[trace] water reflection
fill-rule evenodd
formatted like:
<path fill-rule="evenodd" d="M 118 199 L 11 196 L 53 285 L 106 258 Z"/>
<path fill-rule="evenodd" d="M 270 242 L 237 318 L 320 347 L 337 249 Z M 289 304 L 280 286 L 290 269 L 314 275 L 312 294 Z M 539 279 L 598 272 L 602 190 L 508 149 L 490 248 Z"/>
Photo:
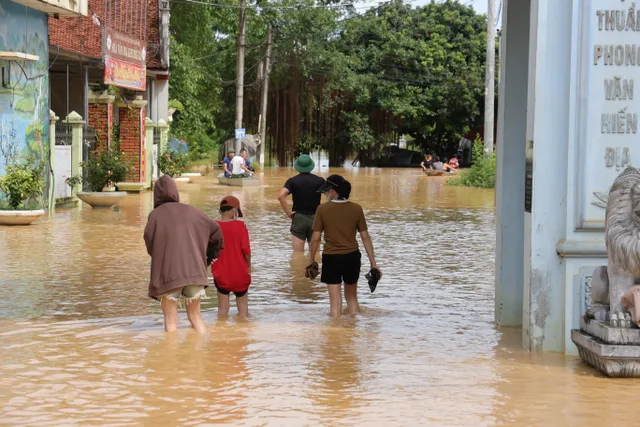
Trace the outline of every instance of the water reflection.
<path fill-rule="evenodd" d="M 357 347 L 358 332 L 354 328 L 355 319 L 346 319 L 332 322 L 332 326 L 322 329 L 319 335 L 314 337 L 305 350 L 306 355 L 311 361 L 309 368 L 309 380 L 312 384 L 309 392 L 311 401 L 318 411 L 326 415 L 325 420 L 346 422 L 354 413 L 357 408 L 364 406 L 368 403 L 358 396 L 358 390 L 361 386 L 362 366 L 362 350 Z"/>

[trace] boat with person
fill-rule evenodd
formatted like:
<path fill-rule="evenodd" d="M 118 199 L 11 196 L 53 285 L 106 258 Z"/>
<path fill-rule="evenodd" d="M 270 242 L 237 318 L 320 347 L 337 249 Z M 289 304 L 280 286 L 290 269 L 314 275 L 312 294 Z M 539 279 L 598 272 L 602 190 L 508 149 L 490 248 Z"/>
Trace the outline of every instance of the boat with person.
<path fill-rule="evenodd" d="M 219 185 L 224 185 L 237 187 L 241 187 L 256 186 L 260 184 L 260 180 L 254 176 L 229 177 L 225 177 L 223 172 L 217 176 Z"/>
<path fill-rule="evenodd" d="M 444 176 L 453 175 L 453 173 L 446 171 L 435 170 L 431 169 L 423 170 L 423 171 L 426 176 Z"/>

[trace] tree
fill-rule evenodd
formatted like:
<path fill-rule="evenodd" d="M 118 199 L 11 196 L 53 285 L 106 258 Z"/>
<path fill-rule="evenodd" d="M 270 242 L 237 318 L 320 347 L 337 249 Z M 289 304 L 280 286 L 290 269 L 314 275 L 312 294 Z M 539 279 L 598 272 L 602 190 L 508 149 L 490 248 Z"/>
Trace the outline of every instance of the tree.
<path fill-rule="evenodd" d="M 362 152 L 378 155 L 402 134 L 409 134 L 424 148 L 442 154 L 450 152 L 460 136 L 480 123 L 484 89 L 484 66 L 486 17 L 454 0 L 414 8 L 396 0 L 358 15 L 353 7 L 336 2 L 315 3 L 311 0 L 285 0 L 272 4 L 261 0 L 258 5 L 271 7 L 259 11 L 253 6 L 247 12 L 244 123 L 247 133 L 257 132 L 260 98 L 259 64 L 264 60 L 267 23 L 273 26 L 272 65 L 266 138 L 270 157 L 276 158 L 281 165 L 289 162 L 302 151 L 320 148 L 328 150 L 331 165 L 340 165 L 350 154 Z M 233 116 L 235 73 L 235 39 L 237 32 L 237 8 L 211 8 L 198 4 L 176 3 L 172 10 L 172 72 L 170 96 L 183 104 L 172 131 L 187 136 L 199 132 L 211 140 L 221 141 L 233 136 Z"/>

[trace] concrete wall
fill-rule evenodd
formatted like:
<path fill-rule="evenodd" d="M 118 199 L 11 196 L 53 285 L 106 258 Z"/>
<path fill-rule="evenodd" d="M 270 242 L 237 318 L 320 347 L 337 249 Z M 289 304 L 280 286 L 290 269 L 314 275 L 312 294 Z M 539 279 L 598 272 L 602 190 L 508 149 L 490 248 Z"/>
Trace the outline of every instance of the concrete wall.
<path fill-rule="evenodd" d="M 21 156 L 33 156 L 48 162 L 49 152 L 48 136 L 49 132 L 49 79 L 47 70 L 49 63 L 48 50 L 47 17 L 45 13 L 31 9 L 8 0 L 0 0 L 0 51 L 22 52 L 39 56 L 39 61 L 12 61 L 0 60 L 0 70 L 4 69 L 4 85 L 0 85 L 0 141 L 5 151 L 12 151 Z M 6 157 L 0 154 L 0 174 L 5 173 Z M 25 78 L 25 73 L 30 79 Z"/>

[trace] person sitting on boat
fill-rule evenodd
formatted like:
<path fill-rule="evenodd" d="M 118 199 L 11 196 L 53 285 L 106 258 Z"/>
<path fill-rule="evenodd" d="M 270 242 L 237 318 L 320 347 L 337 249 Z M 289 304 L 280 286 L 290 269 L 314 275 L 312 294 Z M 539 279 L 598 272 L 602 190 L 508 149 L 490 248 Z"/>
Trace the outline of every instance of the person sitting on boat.
<path fill-rule="evenodd" d="M 249 159 L 245 159 L 245 164 L 248 169 L 252 172 L 255 172 L 254 168 L 251 167 L 251 163 Z"/>
<path fill-rule="evenodd" d="M 451 167 L 446 163 L 444 163 L 438 158 L 440 157 L 435 156 L 433 160 L 435 161 L 432 164 L 432 169 L 436 171 L 449 172 L 451 171 Z"/>
<path fill-rule="evenodd" d="M 445 171 L 444 166 L 443 161 L 442 163 L 438 157 L 439 156 L 434 156 L 433 159 L 431 166 L 432 169 L 438 171 Z"/>
<path fill-rule="evenodd" d="M 230 178 L 232 175 L 232 166 L 231 164 L 235 154 L 235 150 L 231 148 L 231 149 L 228 150 L 227 155 L 222 161 L 223 165 L 223 169 L 224 175 L 226 178 Z"/>
<path fill-rule="evenodd" d="M 232 166 L 232 176 L 236 177 L 237 176 L 250 176 L 254 173 L 247 168 L 245 161 L 248 152 L 244 149 L 240 149 L 240 156 L 234 156 L 231 162 Z"/>
<path fill-rule="evenodd" d="M 432 156 L 428 154 L 424 156 L 424 159 L 420 165 L 426 173 L 427 169 L 428 170 L 432 169 Z"/>
<path fill-rule="evenodd" d="M 454 155 L 447 163 L 450 169 L 450 170 L 454 171 L 458 169 L 459 167 L 459 162 L 457 156 L 458 155 Z"/>

